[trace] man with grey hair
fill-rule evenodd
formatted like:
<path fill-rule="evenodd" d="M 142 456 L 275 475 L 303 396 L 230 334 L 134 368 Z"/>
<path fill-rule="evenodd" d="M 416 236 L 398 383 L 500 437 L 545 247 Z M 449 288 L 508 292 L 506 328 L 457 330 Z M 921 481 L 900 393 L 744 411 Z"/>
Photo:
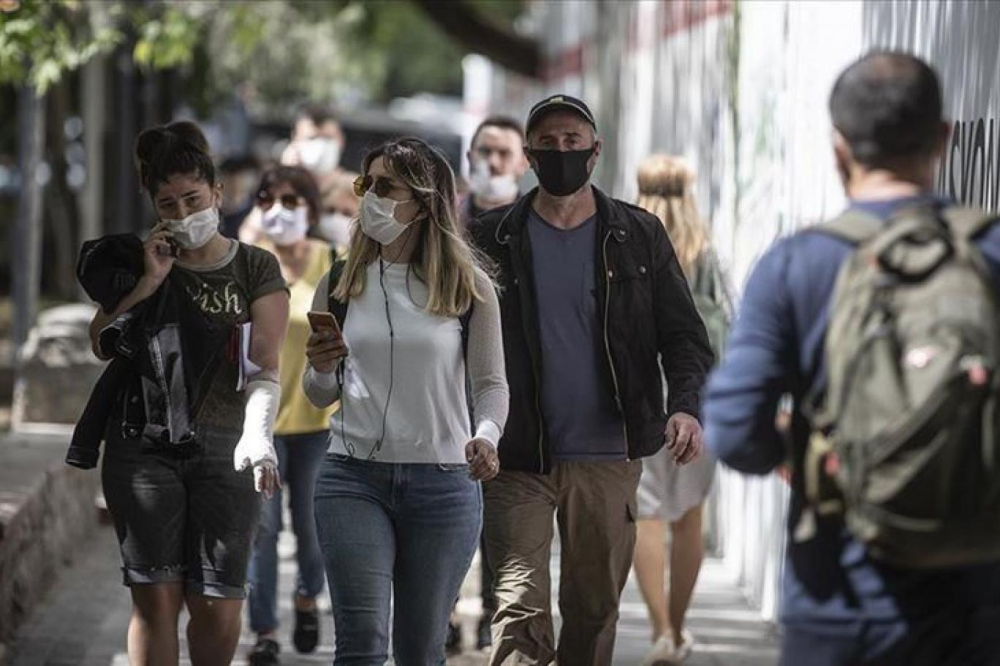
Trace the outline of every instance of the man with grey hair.
<path fill-rule="evenodd" d="M 594 117 L 584 101 L 558 94 L 534 105 L 527 122 L 527 155 L 541 185 L 513 204 L 484 214 L 470 226 L 475 243 L 498 265 L 506 369 L 511 392 L 510 414 L 500 446 L 501 473 L 484 487 L 484 532 L 488 556 L 494 571 L 498 609 L 494 618 L 492 663 L 596 665 L 611 664 L 621 591 L 627 579 L 635 540 L 636 492 L 643 458 L 668 445 L 679 463 L 688 463 L 700 454 L 699 393 L 713 358 L 705 330 L 672 247 L 660 222 L 648 213 L 604 194 L 588 183 L 601 150 Z M 557 647 L 550 612 L 550 555 L 554 516 L 559 526 L 561 549 L 560 607 L 564 625 Z M 669 403 L 665 412 L 661 362 L 669 387 Z"/>

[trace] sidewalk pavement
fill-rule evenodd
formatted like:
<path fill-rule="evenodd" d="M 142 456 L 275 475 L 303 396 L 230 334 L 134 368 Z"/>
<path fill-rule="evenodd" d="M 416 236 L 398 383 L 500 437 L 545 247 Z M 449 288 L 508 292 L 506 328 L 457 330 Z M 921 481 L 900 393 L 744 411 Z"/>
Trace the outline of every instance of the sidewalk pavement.
<path fill-rule="evenodd" d="M 93 538 L 79 547 L 72 565 L 62 569 L 57 582 L 34 615 L 23 626 L 9 653 L 9 666 L 128 666 L 124 637 L 130 611 L 127 589 L 120 584 L 119 556 L 113 530 L 106 525 L 99 528 Z M 760 621 L 730 581 L 718 560 L 707 560 L 689 613 L 689 626 L 699 643 L 687 666 L 773 666 L 778 662 L 774 630 Z M 279 544 L 280 564 L 279 595 L 283 642 L 282 664 L 289 666 L 331 664 L 333 657 L 333 624 L 327 595 L 321 596 L 322 636 L 320 648 L 312 655 L 296 655 L 291 644 L 292 613 L 291 594 L 294 571 L 294 538 L 285 531 Z M 650 630 L 643 603 L 632 579 L 623 597 L 614 666 L 637 666 L 649 646 Z M 459 605 L 467 647 L 472 645 L 480 604 L 476 597 L 478 576 L 474 566 L 463 587 L 463 597 Z M 449 657 L 448 666 L 485 666 L 487 656 L 469 647 L 463 654 Z M 254 638 L 244 629 L 235 664 L 243 665 Z M 553 580 L 557 582 L 558 554 L 553 557 Z M 186 654 L 183 618 L 181 626 L 182 656 Z M 180 664 L 190 664 L 185 655 Z"/>

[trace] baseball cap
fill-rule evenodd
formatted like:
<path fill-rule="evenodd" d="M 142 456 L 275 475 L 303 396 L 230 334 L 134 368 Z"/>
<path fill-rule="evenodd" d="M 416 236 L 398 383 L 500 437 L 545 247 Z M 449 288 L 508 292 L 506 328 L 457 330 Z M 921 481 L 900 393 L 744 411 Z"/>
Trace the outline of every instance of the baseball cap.
<path fill-rule="evenodd" d="M 589 108 L 582 100 L 563 94 L 555 94 L 535 104 L 530 111 L 526 125 L 526 132 L 530 132 L 533 126 L 547 113 L 558 110 L 567 110 L 575 112 L 586 120 L 596 131 L 596 122 L 592 113 Z"/>

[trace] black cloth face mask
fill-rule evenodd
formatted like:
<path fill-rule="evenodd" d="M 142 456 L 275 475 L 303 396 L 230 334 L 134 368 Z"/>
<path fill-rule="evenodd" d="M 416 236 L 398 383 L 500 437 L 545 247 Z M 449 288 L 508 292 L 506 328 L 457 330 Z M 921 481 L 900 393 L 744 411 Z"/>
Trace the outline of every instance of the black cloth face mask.
<path fill-rule="evenodd" d="M 530 150 L 529 155 L 534 158 L 537 164 L 535 171 L 541 186 L 546 192 L 554 196 L 566 196 L 575 192 L 584 186 L 590 176 L 587 165 L 590 158 L 595 152 L 594 147 L 583 150 L 569 151 L 547 150 Z"/>

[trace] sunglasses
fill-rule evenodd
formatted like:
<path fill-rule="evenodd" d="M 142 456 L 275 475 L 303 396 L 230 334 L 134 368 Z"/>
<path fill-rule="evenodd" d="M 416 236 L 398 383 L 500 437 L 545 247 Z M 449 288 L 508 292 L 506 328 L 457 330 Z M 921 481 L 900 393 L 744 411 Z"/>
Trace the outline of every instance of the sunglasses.
<path fill-rule="evenodd" d="M 286 194 L 277 199 L 283 207 L 291 210 L 297 208 L 303 200 L 302 198 L 294 194 Z M 275 203 L 276 198 L 267 191 L 260 191 L 257 196 L 258 205 L 263 209 L 269 209 Z"/>
<path fill-rule="evenodd" d="M 395 186 L 392 182 L 384 178 L 378 178 L 368 175 L 357 176 L 353 183 L 353 187 L 355 195 L 360 198 L 364 196 L 367 191 L 373 190 L 378 197 L 386 197 Z"/>

